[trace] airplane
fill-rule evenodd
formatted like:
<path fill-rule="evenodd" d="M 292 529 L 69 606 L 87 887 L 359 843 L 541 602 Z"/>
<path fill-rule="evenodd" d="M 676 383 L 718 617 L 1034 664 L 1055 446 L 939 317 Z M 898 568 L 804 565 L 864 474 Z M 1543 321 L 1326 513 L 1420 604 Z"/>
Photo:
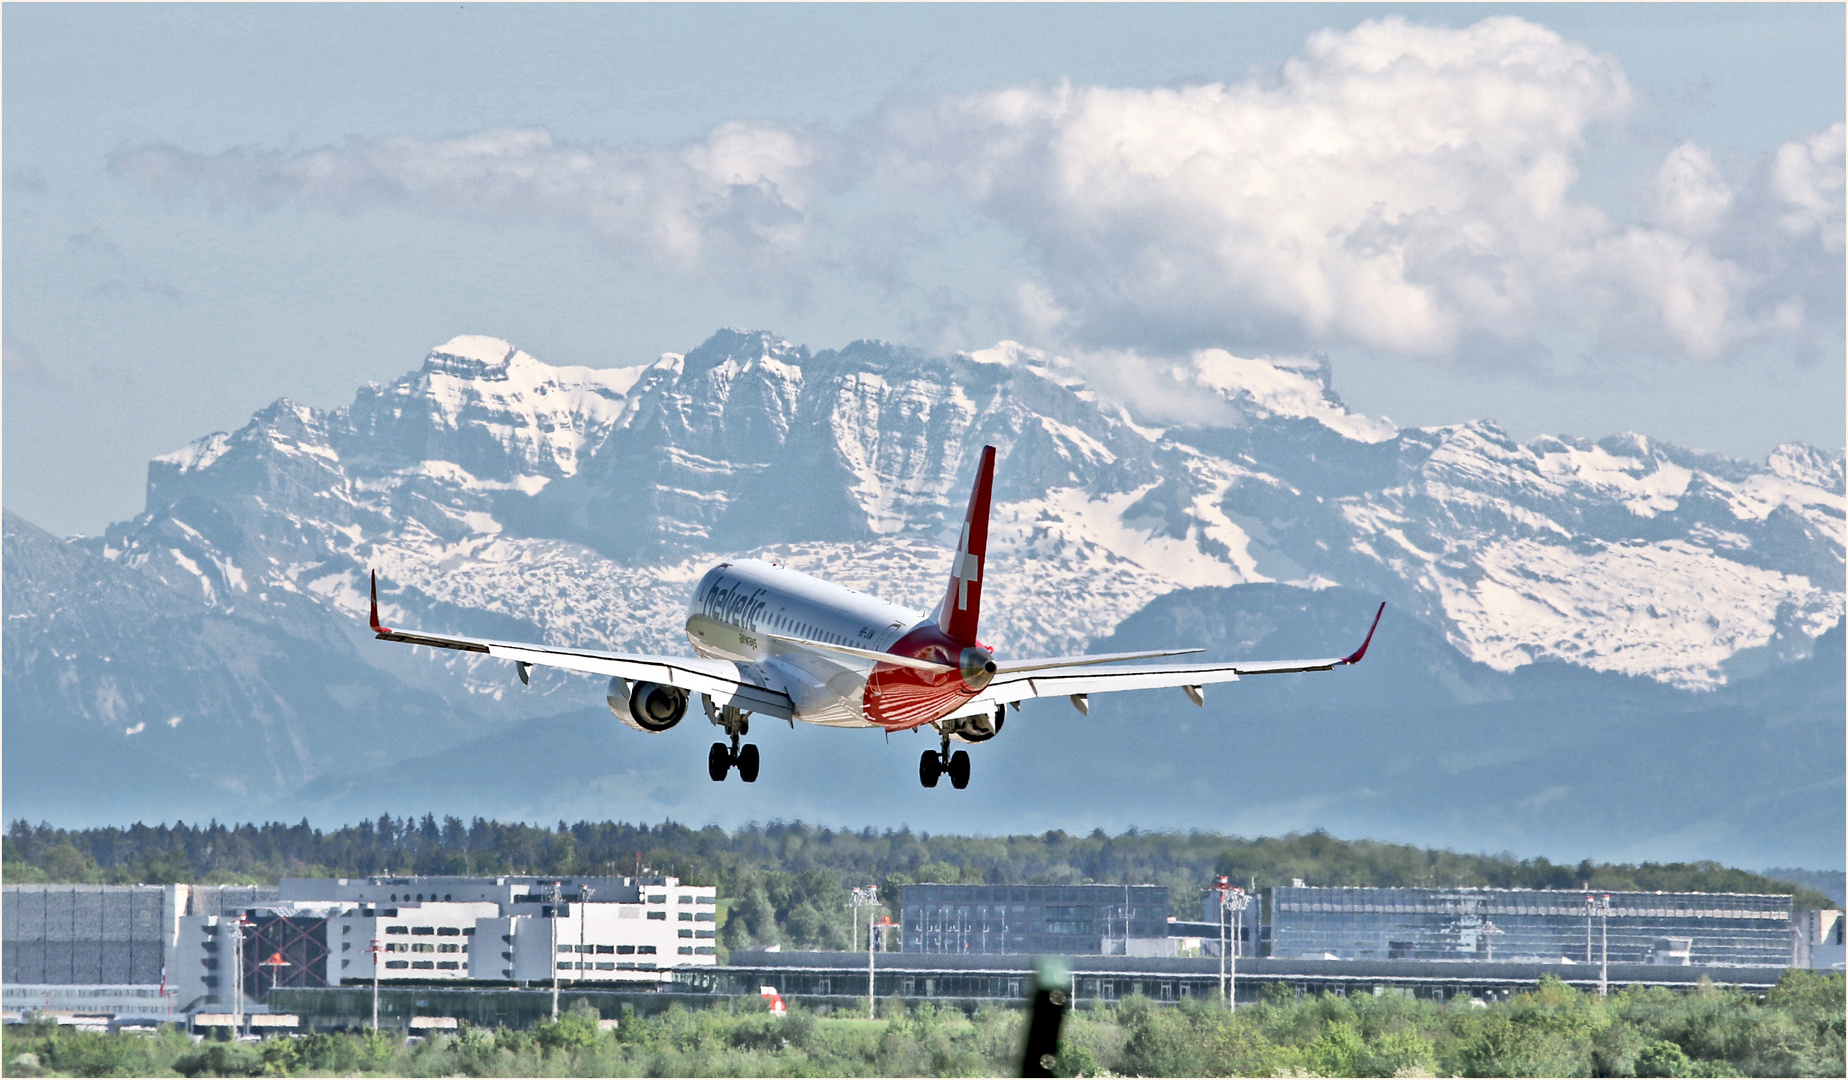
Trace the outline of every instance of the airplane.
<path fill-rule="evenodd" d="M 1172 649 L 1002 662 L 977 636 L 997 449 L 984 447 L 942 602 L 932 617 L 762 560 L 742 559 L 718 563 L 701 578 L 688 605 L 685 631 L 695 657 L 641 655 L 391 629 L 380 623 L 376 570 L 372 575 L 370 625 L 379 640 L 485 654 L 511 660 L 523 685 L 536 665 L 607 676 L 606 705 L 621 723 L 645 733 L 663 733 L 684 720 L 695 695 L 710 722 L 723 729 L 730 742 L 713 742 L 707 759 L 710 778 L 721 783 L 734 767 L 745 784 L 757 780 L 761 761 L 755 743 L 740 744 L 754 715 L 840 728 L 882 728 L 889 732 L 931 727 L 941 736 L 941 749 L 924 751 L 918 768 L 921 784 L 932 789 L 945 774 L 957 790 L 968 786 L 970 755 L 950 743 L 982 744 L 1002 730 L 1007 708 L 1031 699 L 1065 697 L 1086 716 L 1091 693 L 1179 686 L 1195 705 L 1204 706 L 1204 686 L 1252 675 L 1326 671 L 1361 662 L 1386 607 L 1382 602 L 1360 647 L 1346 657 L 1250 662 L 1131 664 L 1126 662 L 1189 655 L 1202 649 Z"/>

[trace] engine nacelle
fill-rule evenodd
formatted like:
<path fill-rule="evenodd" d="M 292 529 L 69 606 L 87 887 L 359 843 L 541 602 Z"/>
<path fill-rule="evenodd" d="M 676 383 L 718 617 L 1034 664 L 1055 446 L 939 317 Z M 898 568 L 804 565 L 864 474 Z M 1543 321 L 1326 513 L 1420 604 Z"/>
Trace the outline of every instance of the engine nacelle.
<path fill-rule="evenodd" d="M 1000 731 L 1004 723 L 1004 709 L 998 707 L 995 713 L 959 718 L 954 721 L 950 733 L 952 739 L 968 743 L 981 743 L 994 738 Z"/>
<path fill-rule="evenodd" d="M 611 677 L 606 694 L 606 702 L 613 715 L 624 724 L 640 731 L 656 733 L 670 729 L 684 717 L 688 702 L 688 693 L 673 687 L 649 682 L 636 684 L 632 689 L 626 681 L 618 677 Z"/>

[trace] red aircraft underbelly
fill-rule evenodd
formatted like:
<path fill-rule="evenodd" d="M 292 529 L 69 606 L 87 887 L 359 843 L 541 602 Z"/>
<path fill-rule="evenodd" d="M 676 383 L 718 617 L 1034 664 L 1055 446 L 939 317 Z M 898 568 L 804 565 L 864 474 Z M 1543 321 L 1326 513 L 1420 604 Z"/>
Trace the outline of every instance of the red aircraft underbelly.
<path fill-rule="evenodd" d="M 910 729 L 944 717 L 976 696 L 980 690 L 967 684 L 959 672 L 932 672 L 879 664 L 868 679 L 864 693 L 864 715 L 873 723 L 891 730 Z M 918 627 L 894 644 L 888 651 L 896 654 L 957 666 L 962 647 L 935 625 L 927 624 Z"/>

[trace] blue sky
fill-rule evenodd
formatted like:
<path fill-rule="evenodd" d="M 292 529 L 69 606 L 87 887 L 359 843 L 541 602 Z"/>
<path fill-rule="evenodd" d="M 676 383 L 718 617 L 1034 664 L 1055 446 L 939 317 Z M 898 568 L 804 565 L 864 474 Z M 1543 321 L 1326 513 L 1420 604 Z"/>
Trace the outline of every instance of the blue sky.
<path fill-rule="evenodd" d="M 627 365 L 693 346 L 721 324 L 769 328 L 818 349 L 876 336 L 943 351 L 1012 338 L 1073 355 L 1111 384 L 1200 346 L 1256 355 L 1327 351 L 1349 404 L 1406 425 L 1493 418 L 1519 436 L 1635 431 L 1756 459 L 1784 440 L 1844 444 L 1842 133 L 1847 45 L 1842 5 L 742 5 L 8 5 L 3 15 L 5 505 L 60 533 L 91 532 L 140 510 L 145 462 L 281 396 L 334 407 L 365 380 L 394 378 L 455 333 L 491 333 L 553 363 Z"/>

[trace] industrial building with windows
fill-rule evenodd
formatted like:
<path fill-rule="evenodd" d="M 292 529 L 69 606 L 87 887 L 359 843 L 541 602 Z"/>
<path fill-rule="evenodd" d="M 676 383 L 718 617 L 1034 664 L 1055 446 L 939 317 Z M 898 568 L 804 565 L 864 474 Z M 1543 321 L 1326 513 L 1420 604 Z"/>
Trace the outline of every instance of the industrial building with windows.
<path fill-rule="evenodd" d="M 995 954 L 1056 953 L 1071 955 L 1162 955 L 1169 954 L 1168 889 L 1160 886 L 1092 885 L 1068 886 L 920 884 L 901 887 L 901 951 L 914 953 Z"/>
<path fill-rule="evenodd" d="M 1291 886 L 1268 889 L 1263 955 L 1296 959 L 1482 961 L 1596 963 L 1608 958 L 1612 963 L 1717 966 L 1782 966 L 1793 956 L 1792 898 L 1786 895 L 1614 892 L 1503 889 L 1355 888 Z M 1608 899 L 1609 911 L 1600 917 L 1596 901 Z"/>

